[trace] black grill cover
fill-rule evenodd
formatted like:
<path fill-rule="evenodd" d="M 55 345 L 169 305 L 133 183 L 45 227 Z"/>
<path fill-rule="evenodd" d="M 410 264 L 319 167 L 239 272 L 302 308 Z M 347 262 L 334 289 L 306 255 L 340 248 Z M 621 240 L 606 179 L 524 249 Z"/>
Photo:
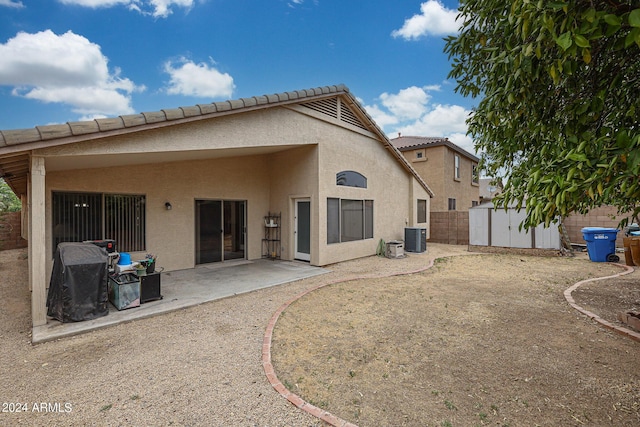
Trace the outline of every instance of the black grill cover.
<path fill-rule="evenodd" d="M 108 314 L 108 255 L 105 249 L 90 243 L 81 243 L 65 242 L 57 245 L 47 299 L 48 315 L 62 322 L 71 322 L 95 319 Z"/>

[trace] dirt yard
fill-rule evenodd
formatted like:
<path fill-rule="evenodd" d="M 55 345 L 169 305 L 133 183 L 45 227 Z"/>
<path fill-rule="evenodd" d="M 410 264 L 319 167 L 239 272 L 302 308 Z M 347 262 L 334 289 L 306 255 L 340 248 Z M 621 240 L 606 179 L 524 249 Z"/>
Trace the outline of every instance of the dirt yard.
<path fill-rule="evenodd" d="M 640 343 L 602 327 L 568 305 L 563 295 L 564 290 L 582 279 L 612 275 L 623 270 L 613 265 L 589 262 L 584 255 L 572 258 L 485 254 L 438 259 L 434 267 L 426 272 L 390 278 L 358 280 L 327 286 L 304 296 L 287 308 L 278 320 L 273 335 L 272 361 L 279 379 L 289 389 L 307 401 L 359 426 L 405 425 L 410 426 L 623 426 L 640 425 Z M 588 283 L 573 293 L 576 303 L 614 323 L 619 311 L 640 310 L 640 272 L 618 278 Z"/>
<path fill-rule="evenodd" d="M 289 427 L 324 425 L 321 421 L 298 409 L 276 392 L 266 378 L 261 359 L 265 331 L 272 315 L 287 301 L 310 289 L 349 278 L 419 270 L 436 258 L 443 258 L 426 272 L 383 279 L 353 280 L 320 288 L 290 306 L 276 323 L 272 356 L 279 379 L 304 399 L 360 426 L 630 426 L 640 425 L 640 343 L 607 330 L 569 306 L 562 292 L 582 278 L 611 275 L 622 270 L 612 265 L 589 262 L 583 254 L 575 258 L 546 258 L 517 255 L 468 254 L 467 247 L 431 244 L 427 253 L 396 260 L 370 257 L 329 266 L 330 273 L 108 328 L 33 346 L 30 342 L 30 310 L 26 250 L 0 251 L 0 368 L 2 407 L 0 426 L 76 426 L 97 425 Z M 615 323 L 616 312 L 640 308 L 640 271 L 620 278 L 587 284 L 572 293 L 577 303 Z"/>

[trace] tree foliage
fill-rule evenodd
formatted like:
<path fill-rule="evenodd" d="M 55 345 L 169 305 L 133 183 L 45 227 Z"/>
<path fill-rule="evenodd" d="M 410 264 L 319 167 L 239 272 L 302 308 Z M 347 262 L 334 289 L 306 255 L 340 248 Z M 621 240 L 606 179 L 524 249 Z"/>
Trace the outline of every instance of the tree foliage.
<path fill-rule="evenodd" d="M 620 213 L 632 211 L 636 216 L 640 210 L 640 9 L 639 0 L 598 0 L 538 1 L 462 0 L 459 12 L 463 23 L 459 35 L 447 38 L 445 50 L 453 61 L 450 76 L 457 81 L 457 91 L 466 96 L 477 97 L 481 100 L 468 120 L 469 132 L 482 156 L 481 165 L 490 177 L 506 178 L 505 189 L 497 205 L 526 206 L 527 218 L 522 225 L 526 227 L 552 222 L 573 212 L 584 214 L 592 208 L 603 205 L 616 205 Z"/>
<path fill-rule="evenodd" d="M 0 212 L 13 212 L 21 210 L 21 203 L 20 201 L 13 192 L 3 179 L 0 179 Z"/>

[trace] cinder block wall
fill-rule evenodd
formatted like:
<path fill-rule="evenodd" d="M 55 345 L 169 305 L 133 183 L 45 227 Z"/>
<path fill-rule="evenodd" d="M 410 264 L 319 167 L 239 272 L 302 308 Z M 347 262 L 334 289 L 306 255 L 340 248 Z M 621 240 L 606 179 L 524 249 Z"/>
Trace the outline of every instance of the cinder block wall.
<path fill-rule="evenodd" d="M 469 245 L 469 216 L 468 211 L 464 212 L 460 211 L 447 211 L 445 212 L 430 212 L 430 235 L 429 242 L 449 244 L 460 245 Z"/>
<path fill-rule="evenodd" d="M 616 216 L 617 212 L 617 208 L 610 206 L 592 209 L 587 215 L 579 215 L 575 214 L 570 216 L 565 219 L 564 224 L 570 239 L 572 243 L 581 244 L 586 244 L 583 238 L 581 229 L 585 227 L 594 227 L 617 228 L 619 221 L 625 216 Z M 623 240 L 624 234 L 621 229 L 618 233 L 616 240 L 616 247 L 623 247 Z"/>
<path fill-rule="evenodd" d="M 23 248 L 27 247 L 28 243 L 27 241 L 21 237 L 21 211 L 16 212 L 10 212 L 0 213 L 0 250 Z"/>

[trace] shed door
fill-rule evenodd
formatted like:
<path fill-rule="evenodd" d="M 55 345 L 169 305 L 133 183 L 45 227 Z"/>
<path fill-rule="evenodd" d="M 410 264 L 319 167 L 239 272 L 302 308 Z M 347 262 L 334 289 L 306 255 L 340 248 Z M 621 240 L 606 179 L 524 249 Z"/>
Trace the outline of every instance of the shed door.
<path fill-rule="evenodd" d="M 510 247 L 510 233 L 511 235 L 510 226 L 510 218 L 509 211 L 505 212 L 502 208 L 498 210 L 491 210 L 491 246 L 502 247 Z"/>
<path fill-rule="evenodd" d="M 488 234 L 489 224 L 488 218 L 489 220 L 490 209 L 480 208 L 469 209 L 469 245 L 488 246 L 489 244 Z"/>
<path fill-rule="evenodd" d="M 509 209 L 510 217 L 510 237 L 511 243 L 510 247 L 515 248 L 532 248 L 532 238 L 531 234 L 528 229 L 523 229 L 521 233 L 519 230 L 519 225 L 523 222 L 526 217 L 526 213 L 525 209 L 518 211 L 514 209 Z"/>
<path fill-rule="evenodd" d="M 532 248 L 532 238 L 531 233 L 527 230 L 519 231 L 519 225 L 526 217 L 526 211 L 523 209 L 519 212 L 514 209 L 510 209 L 505 212 L 504 209 L 491 210 L 491 246 L 501 247 L 522 248 Z"/>

